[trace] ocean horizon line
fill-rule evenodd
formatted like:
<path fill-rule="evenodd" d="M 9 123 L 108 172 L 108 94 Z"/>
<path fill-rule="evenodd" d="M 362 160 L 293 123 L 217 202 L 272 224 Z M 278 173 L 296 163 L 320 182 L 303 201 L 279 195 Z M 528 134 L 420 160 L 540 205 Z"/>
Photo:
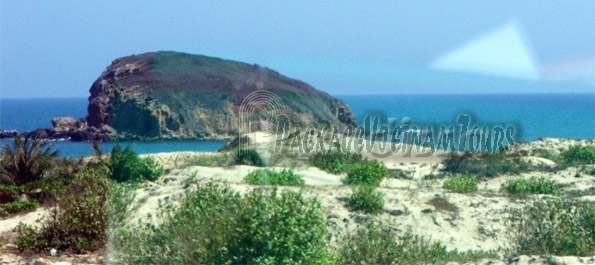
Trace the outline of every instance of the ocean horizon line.
<path fill-rule="evenodd" d="M 369 93 L 365 94 L 347 93 L 331 93 L 324 91 L 323 92 L 327 93 L 334 96 L 388 96 L 400 95 L 413 96 L 429 96 L 452 95 L 479 95 L 483 96 L 492 95 L 570 95 L 593 94 L 595 97 L 595 87 L 593 92 L 567 92 L 563 91 L 557 92 L 526 92 L 510 93 L 512 92 L 504 93 L 494 93 L 490 92 L 480 93 L 455 93 L 457 92 L 449 93 Z M 69 96 L 47 97 L 1 97 L 0 95 L 0 100 L 16 100 L 39 99 L 80 99 L 87 98 L 90 96 Z"/>

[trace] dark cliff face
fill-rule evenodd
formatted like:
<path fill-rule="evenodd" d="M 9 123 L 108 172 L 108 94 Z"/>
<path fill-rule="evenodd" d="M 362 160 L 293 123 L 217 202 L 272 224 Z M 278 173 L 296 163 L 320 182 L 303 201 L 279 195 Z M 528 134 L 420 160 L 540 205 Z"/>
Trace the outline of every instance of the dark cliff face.
<path fill-rule="evenodd" d="M 289 118 L 292 132 L 297 125 L 303 129 L 314 125 L 356 126 L 356 121 L 352 111 L 345 103 L 300 81 L 288 78 L 272 70 L 255 65 L 203 56 L 172 52 L 157 52 L 119 58 L 110 65 L 92 85 L 90 92 L 87 121 L 89 126 L 99 128 L 106 125 L 113 127 L 120 137 L 146 139 L 215 139 L 236 136 L 239 131 L 245 131 L 244 125 L 246 120 L 250 120 L 250 130 L 270 129 L 275 121 L 269 116 L 282 114 Z"/>

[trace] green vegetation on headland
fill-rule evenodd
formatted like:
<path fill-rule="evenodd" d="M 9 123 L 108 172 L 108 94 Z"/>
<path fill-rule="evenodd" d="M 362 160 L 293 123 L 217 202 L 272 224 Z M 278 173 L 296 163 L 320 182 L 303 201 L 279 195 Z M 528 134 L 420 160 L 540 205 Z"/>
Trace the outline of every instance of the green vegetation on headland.
<path fill-rule="evenodd" d="M 41 206 L 47 207 L 48 215 L 37 227 L 21 224 L 14 228 L 18 236 L 15 243 L 19 249 L 46 252 L 55 247 L 60 253 L 83 253 L 104 248 L 109 250 L 111 262 L 119 264 L 444 264 L 450 262 L 466 262 L 486 258 L 500 258 L 503 252 L 533 255 L 593 255 L 595 248 L 595 203 L 582 201 L 564 196 L 548 196 L 524 208 L 511 210 L 510 224 L 506 229 L 512 238 L 510 250 L 462 251 L 448 248 L 445 243 L 417 235 L 408 229 L 401 231 L 373 216 L 384 214 L 386 189 L 377 187 L 390 173 L 383 163 L 355 156 L 347 159 L 334 153 L 324 153 L 315 155 L 324 163 L 309 162 L 323 169 L 343 175 L 344 184 L 351 184 L 352 194 L 344 201 L 353 214 L 366 215 L 355 230 L 337 235 L 331 234 L 331 225 L 319 199 L 305 196 L 301 187 L 279 187 L 286 185 L 304 185 L 304 179 L 291 169 L 273 170 L 265 168 L 253 171 L 243 178 L 245 182 L 258 185 L 271 184 L 276 186 L 254 186 L 241 194 L 228 184 L 212 181 L 196 181 L 196 188 L 185 193 L 178 204 L 161 203 L 155 215 L 160 221 L 130 220 L 131 210 L 137 189 L 159 179 L 164 170 L 155 160 L 140 157 L 130 148 L 114 147 L 109 154 L 83 159 L 58 159 L 46 142 L 34 139 L 16 139 L 11 145 L 5 145 L 0 158 L 1 171 L 0 196 L 3 209 L 9 214 Z M 532 170 L 531 166 L 521 167 L 514 156 L 502 154 L 480 155 L 450 155 L 445 165 L 443 188 L 457 192 L 476 192 L 478 181 L 503 173 L 514 173 L 509 166 L 489 166 L 487 161 L 504 164 L 511 163 L 524 170 Z M 515 178 L 506 183 L 505 189 L 510 193 L 537 194 L 560 194 L 554 182 L 542 179 Z M 226 167 L 242 163 L 259 164 L 260 155 L 255 151 L 246 159 L 234 151 L 198 157 L 185 163 Z M 560 154 L 566 162 L 574 156 L 573 165 L 589 163 L 589 152 L 572 149 Z M 429 204 L 441 211 L 458 212 L 457 207 L 442 197 L 434 197 Z M 481 168 L 495 171 L 479 173 Z"/>

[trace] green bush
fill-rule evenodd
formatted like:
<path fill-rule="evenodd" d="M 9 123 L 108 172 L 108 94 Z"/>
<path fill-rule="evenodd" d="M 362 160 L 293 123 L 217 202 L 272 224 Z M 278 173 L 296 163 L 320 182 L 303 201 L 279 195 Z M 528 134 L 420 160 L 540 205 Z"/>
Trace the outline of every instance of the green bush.
<path fill-rule="evenodd" d="M 361 185 L 354 189 L 349 199 L 348 203 L 352 210 L 361 211 L 367 213 L 376 214 L 382 211 L 385 203 L 382 192 L 375 191 L 375 186 L 369 185 Z"/>
<path fill-rule="evenodd" d="M 589 169 L 588 168 L 584 168 L 583 171 L 585 173 L 590 175 L 595 176 L 595 167 L 593 167 Z"/>
<path fill-rule="evenodd" d="M 556 195 L 559 193 L 556 187 L 556 182 L 547 180 L 543 178 L 532 178 L 528 180 L 524 178 L 514 179 L 509 179 L 506 184 L 505 188 L 509 193 L 514 194 L 522 194 L 526 193 L 531 194 L 549 194 Z"/>
<path fill-rule="evenodd" d="M 388 169 L 388 176 L 389 178 L 402 179 L 412 179 L 412 177 L 408 176 L 407 175 L 407 174 L 400 169 Z"/>
<path fill-rule="evenodd" d="M 415 264 L 428 264 L 445 263 L 450 261 L 464 263 L 485 258 L 498 258 L 496 251 L 474 251 L 460 252 L 455 249 L 450 251 L 446 249 L 445 245 L 438 241 L 433 242 L 424 237 L 407 232 L 399 236 L 394 228 L 374 222 L 368 222 L 365 227 L 358 229 L 355 234 L 347 235 L 341 244 L 338 251 L 339 255 L 338 264 L 400 264 L 404 265 Z"/>
<path fill-rule="evenodd" d="M 363 160 L 362 156 L 359 154 L 353 154 L 349 153 L 347 156 L 343 153 L 335 151 L 329 151 L 327 152 L 319 152 L 314 154 L 313 156 L 309 157 L 309 162 L 312 166 L 317 167 L 321 169 L 332 174 L 338 174 L 343 173 L 349 171 L 351 166 L 360 162 Z"/>
<path fill-rule="evenodd" d="M 72 180 L 72 176 L 76 174 L 85 170 L 89 166 L 94 166 L 97 164 L 92 161 L 87 161 L 83 157 L 79 158 L 72 158 L 58 159 L 51 170 L 46 174 L 47 178 L 32 185 L 38 185 L 43 186 L 44 184 L 48 184 L 54 188 L 58 188 L 55 186 L 60 186 L 62 188 L 68 185 Z"/>
<path fill-rule="evenodd" d="M 79 253 L 96 250 L 105 244 L 106 236 L 105 231 L 107 192 L 110 183 L 107 170 L 103 168 L 90 168 L 73 176 L 75 177 L 65 192 L 57 197 L 57 207 L 50 208 L 48 217 L 39 229 L 25 224 L 21 223 L 13 230 L 19 235 L 16 241 L 17 247 L 22 250 L 49 251 L 52 247 L 61 251 Z"/>
<path fill-rule="evenodd" d="M 466 193 L 473 192 L 478 190 L 478 182 L 477 178 L 473 175 L 469 174 L 463 175 L 456 175 L 453 177 L 446 179 L 443 183 L 443 188 L 456 192 L 461 193 Z"/>
<path fill-rule="evenodd" d="M 441 173 L 435 174 L 431 173 L 422 177 L 423 180 L 431 180 L 429 181 L 443 179 L 447 177 L 447 174 L 445 173 Z"/>
<path fill-rule="evenodd" d="M 388 175 L 388 171 L 384 163 L 380 162 L 376 160 L 368 160 L 366 159 L 352 166 L 347 173 L 347 177 L 342 180 L 345 184 L 361 184 L 372 185 L 376 186 Z"/>
<path fill-rule="evenodd" d="M 123 150 L 119 144 L 116 144 L 111 151 L 109 166 L 112 178 L 119 182 L 129 181 L 138 182 L 145 180 L 154 181 L 163 173 L 163 168 L 151 158 L 149 157 L 142 159 L 135 153 L 130 145 Z"/>
<path fill-rule="evenodd" d="M 159 215 L 163 221 L 160 225 L 144 224 L 129 227 L 115 235 L 115 256 L 119 264 L 329 264 L 332 256 L 328 248 L 330 237 L 327 221 L 317 200 L 304 198 L 299 192 L 283 191 L 278 194 L 277 189 L 268 190 L 257 189 L 243 196 L 228 186 L 224 186 L 217 183 L 209 182 L 201 186 L 182 201 L 179 207 L 161 206 Z"/>
<path fill-rule="evenodd" d="M 21 193 L 24 187 L 24 186 L 17 185 L 11 184 L 0 184 L 0 192 L 12 192 Z"/>
<path fill-rule="evenodd" d="M 491 177 L 502 174 L 519 174 L 526 171 L 528 165 L 524 162 L 518 158 L 512 161 L 506 160 L 497 162 L 490 166 L 489 164 L 486 168 L 486 171 L 484 175 L 487 177 Z"/>
<path fill-rule="evenodd" d="M 19 185 L 23 185 L 35 181 L 41 180 L 45 172 L 53 167 L 55 158 L 59 155 L 53 144 L 48 146 L 46 141 L 37 138 L 33 139 L 28 134 L 15 136 L 11 146 L 3 143 L 2 152 L 0 156 L 0 183 L 6 183 Z"/>
<path fill-rule="evenodd" d="M 343 168 L 345 163 L 345 159 L 343 154 L 338 152 L 319 152 L 308 158 L 311 165 L 320 168 L 320 169 L 333 174 L 339 174 L 343 172 Z"/>
<path fill-rule="evenodd" d="M 22 185 L 18 185 L 10 184 L 8 185 L 4 184 L 0 184 L 0 203 L 7 203 L 12 202 L 21 194 L 25 192 L 25 187 Z"/>
<path fill-rule="evenodd" d="M 53 203 L 58 195 L 63 194 L 66 189 L 75 179 L 72 177 L 84 171 L 89 167 L 99 167 L 103 165 L 97 163 L 93 160 L 86 161 L 83 157 L 80 158 L 75 158 L 55 159 L 53 167 L 46 172 L 43 179 L 31 182 L 22 186 L 22 192 L 30 196 L 31 200 L 39 202 L 42 204 L 47 203 Z"/>
<path fill-rule="evenodd" d="M 38 208 L 40 206 L 38 202 L 27 202 L 23 203 L 14 201 L 12 202 L 0 204 L 0 208 L 1 208 L 5 211 L 10 214 L 22 211 L 34 209 Z"/>
<path fill-rule="evenodd" d="M 305 182 L 302 176 L 295 174 L 292 169 L 282 169 L 281 171 L 277 171 L 268 169 L 261 169 L 250 172 L 244 179 L 244 182 L 251 184 L 264 185 L 290 185 L 299 186 L 304 185 Z"/>
<path fill-rule="evenodd" d="M 139 185 L 129 185 L 125 183 L 120 183 L 112 181 L 108 191 L 107 218 L 108 226 L 107 228 L 111 235 L 114 230 L 123 226 L 125 221 L 129 215 L 129 210 L 128 208 L 132 203 L 136 195 L 134 191 Z"/>
<path fill-rule="evenodd" d="M 477 178 L 491 178 L 503 174 L 519 174 L 528 170 L 529 164 L 525 162 L 518 157 L 508 157 L 505 152 L 500 151 L 493 153 L 486 152 L 484 153 L 475 153 L 467 152 L 463 153 L 453 152 L 448 153 L 442 162 L 445 166 L 441 171 L 452 174 L 473 174 L 477 176 Z"/>
<path fill-rule="evenodd" d="M 559 255 L 588 256 L 595 255 L 595 203 L 579 201 L 567 199 L 558 199 L 544 202 L 537 201 L 523 210 L 513 211 L 511 216 L 512 224 L 508 226 L 509 232 L 513 237 L 513 243 L 514 249 L 518 254 L 535 255 Z"/>
<path fill-rule="evenodd" d="M 536 155 L 538 157 L 544 158 L 552 161 L 556 163 L 558 163 L 562 162 L 560 156 L 554 153 L 550 150 L 544 150 L 537 152 Z"/>
<path fill-rule="evenodd" d="M 468 171 L 470 166 L 470 161 L 473 157 L 473 154 L 470 152 L 461 153 L 457 152 L 450 152 L 446 154 L 446 158 L 442 162 L 444 165 L 443 172 L 454 174 L 460 173 L 464 173 Z"/>
<path fill-rule="evenodd" d="M 235 162 L 235 164 L 240 165 L 248 165 L 262 167 L 266 166 L 266 162 L 265 161 L 256 150 L 250 149 L 238 149 L 236 153 Z"/>
<path fill-rule="evenodd" d="M 590 146 L 585 146 L 573 145 L 575 146 L 570 146 L 568 150 L 561 153 L 561 158 L 567 166 L 571 166 L 585 164 L 595 164 L 595 146 L 589 145 Z"/>
<path fill-rule="evenodd" d="M 144 179 L 151 181 L 155 180 L 163 174 L 163 168 L 160 164 L 150 157 L 145 157 L 147 158 L 142 159 L 142 165 L 140 175 L 144 177 Z"/>

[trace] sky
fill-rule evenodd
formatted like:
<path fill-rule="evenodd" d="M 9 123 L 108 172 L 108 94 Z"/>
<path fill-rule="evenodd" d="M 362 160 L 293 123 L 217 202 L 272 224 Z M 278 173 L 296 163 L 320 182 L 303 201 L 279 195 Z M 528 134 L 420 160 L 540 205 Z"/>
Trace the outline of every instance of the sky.
<path fill-rule="evenodd" d="M 112 61 L 118 57 L 155 51 L 175 51 L 212 56 L 261 65 L 302 81 L 331 94 L 406 94 L 595 92 L 595 1 L 533 1 L 529 0 L 473 1 L 311 1 L 30 1 L 1 0 L 0 5 L 0 98 L 65 97 L 87 97 L 92 84 Z"/>

